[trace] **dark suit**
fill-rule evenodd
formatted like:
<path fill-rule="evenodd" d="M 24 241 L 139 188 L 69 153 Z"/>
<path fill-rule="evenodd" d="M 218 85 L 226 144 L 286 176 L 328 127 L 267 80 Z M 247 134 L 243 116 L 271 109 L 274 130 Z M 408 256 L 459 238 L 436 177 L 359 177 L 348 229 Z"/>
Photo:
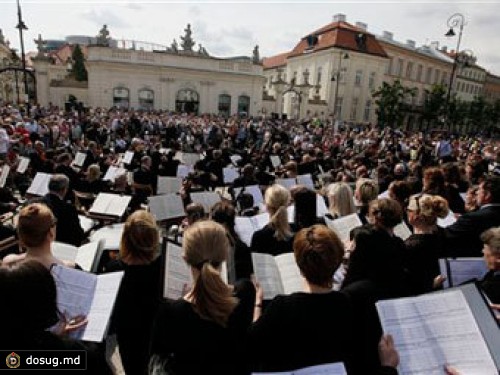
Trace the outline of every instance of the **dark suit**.
<path fill-rule="evenodd" d="M 490 300 L 491 302 L 496 304 L 500 304 L 500 271 L 489 271 L 479 283 L 481 288 Z"/>
<path fill-rule="evenodd" d="M 478 257 L 482 256 L 482 252 L 483 244 L 480 238 L 481 233 L 490 228 L 500 226 L 500 205 L 493 205 L 483 207 L 477 211 L 465 214 L 459 217 L 457 221 L 452 225 L 448 227 L 445 231 L 447 250 L 450 256 L 459 257 Z"/>
<path fill-rule="evenodd" d="M 84 238 L 84 232 L 80 225 L 77 211 L 74 206 L 62 200 L 55 194 L 49 193 L 42 198 L 41 202 L 46 204 L 52 211 L 57 220 L 56 233 L 56 241 L 67 243 L 76 246 L 80 246 Z"/>

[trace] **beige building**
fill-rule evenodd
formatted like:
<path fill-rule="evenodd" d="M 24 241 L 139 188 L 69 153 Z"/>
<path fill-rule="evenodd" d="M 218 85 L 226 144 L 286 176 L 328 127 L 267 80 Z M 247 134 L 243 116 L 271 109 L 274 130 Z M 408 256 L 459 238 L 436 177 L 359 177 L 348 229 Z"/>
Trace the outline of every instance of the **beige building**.
<path fill-rule="evenodd" d="M 461 52 L 457 57 L 457 65 L 454 83 L 452 89 L 452 94 L 456 94 L 457 99 L 468 102 L 472 101 L 477 97 L 482 96 L 483 94 L 487 73 L 485 69 L 476 64 L 477 58 L 470 53 Z M 449 54 L 453 57 L 455 57 L 455 52 L 453 51 Z"/>
<path fill-rule="evenodd" d="M 39 101 L 43 106 L 50 102 L 61 106 L 72 95 L 89 107 L 109 107 L 113 106 L 140 109 L 160 109 L 194 113 L 219 113 L 227 115 L 242 113 L 257 115 L 261 113 L 262 105 L 263 69 L 258 57 L 258 47 L 254 48 L 254 57 L 217 58 L 210 56 L 200 44 L 195 52 L 189 24 L 179 47 L 175 41 L 170 47 L 144 44 L 139 45 L 134 42 L 118 43 L 115 48 L 109 45 L 109 33 L 105 27 L 101 31 L 96 44 L 87 46 L 85 63 L 88 73 L 88 82 L 79 86 L 72 84 L 67 78 L 59 76 L 67 69 L 65 65 L 61 66 L 47 59 L 34 59 L 37 75 Z"/>
<path fill-rule="evenodd" d="M 484 87 L 483 93 L 486 101 L 490 103 L 495 103 L 496 101 L 500 101 L 500 76 L 494 75 L 490 73 L 487 73 L 485 82 Z"/>

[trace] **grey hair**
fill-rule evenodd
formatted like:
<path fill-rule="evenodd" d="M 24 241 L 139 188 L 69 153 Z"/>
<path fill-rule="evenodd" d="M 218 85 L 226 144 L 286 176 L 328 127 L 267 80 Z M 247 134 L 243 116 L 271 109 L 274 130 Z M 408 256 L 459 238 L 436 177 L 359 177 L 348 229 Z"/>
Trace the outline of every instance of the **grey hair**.
<path fill-rule="evenodd" d="M 69 179 L 66 175 L 60 174 L 54 174 L 51 178 L 48 185 L 48 188 L 50 192 L 61 193 L 69 187 Z"/>

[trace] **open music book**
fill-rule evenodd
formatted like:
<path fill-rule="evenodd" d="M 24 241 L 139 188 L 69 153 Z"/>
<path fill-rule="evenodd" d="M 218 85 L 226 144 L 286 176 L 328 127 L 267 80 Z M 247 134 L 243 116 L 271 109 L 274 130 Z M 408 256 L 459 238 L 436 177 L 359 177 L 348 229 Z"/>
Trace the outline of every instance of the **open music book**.
<path fill-rule="evenodd" d="M 224 184 L 230 184 L 234 182 L 240 175 L 238 171 L 238 169 L 225 167 L 224 169 L 223 167 L 223 172 Z"/>
<path fill-rule="evenodd" d="M 119 218 L 123 216 L 131 200 L 131 196 L 122 196 L 114 194 L 104 193 L 99 193 L 97 197 L 89 210 L 89 214 L 110 216 Z"/>
<path fill-rule="evenodd" d="M 276 168 L 280 166 L 281 164 L 281 160 L 279 156 L 275 155 L 270 155 L 270 160 L 273 167 Z"/>
<path fill-rule="evenodd" d="M 399 237 L 404 241 L 411 236 L 412 233 L 404 221 L 403 221 L 395 227 L 394 228 L 394 235 L 398 236 Z"/>
<path fill-rule="evenodd" d="M 191 287 L 193 281 L 190 268 L 183 258 L 183 252 L 182 247 L 171 242 L 167 242 L 167 245 L 165 253 L 164 274 L 163 298 L 176 299 L 182 298 L 185 292 Z M 227 284 L 227 269 L 225 261 L 221 266 L 221 277 Z"/>
<path fill-rule="evenodd" d="M 264 198 L 261 190 L 259 186 L 257 185 L 252 185 L 243 187 L 234 188 L 235 199 L 236 198 L 240 195 L 242 190 L 246 193 L 251 194 L 254 200 L 254 206 L 258 206 L 264 204 Z"/>
<path fill-rule="evenodd" d="M 86 158 L 87 154 L 83 152 L 77 152 L 74 159 L 72 164 L 80 168 L 84 165 Z"/>
<path fill-rule="evenodd" d="M 132 151 L 126 151 L 123 157 L 122 162 L 125 164 L 131 164 L 132 161 L 134 156 L 134 152 Z"/>
<path fill-rule="evenodd" d="M 2 188 L 4 187 L 8 176 L 10 172 L 10 166 L 4 164 L 1 170 L 0 179 L 0 187 Z"/>
<path fill-rule="evenodd" d="M 455 223 L 457 220 L 454 213 L 450 210 L 449 209 L 448 215 L 444 218 L 443 219 L 439 218 L 437 220 L 437 225 L 440 227 L 445 228 Z"/>
<path fill-rule="evenodd" d="M 93 274 L 58 265 L 51 269 L 55 281 L 57 290 L 57 303 L 59 311 L 66 315 L 67 319 L 71 319 L 80 315 L 86 316 L 88 320 L 87 326 L 71 334 L 70 337 L 81 340 L 95 342 L 102 342 L 106 336 L 112 311 L 124 272 L 115 272 L 96 276 Z"/>
<path fill-rule="evenodd" d="M 363 225 L 361 221 L 356 213 L 349 215 L 333 220 L 331 220 L 325 217 L 325 221 L 328 227 L 334 231 L 339 237 L 341 241 L 345 243 L 350 240 L 350 231 L 355 228 Z"/>
<path fill-rule="evenodd" d="M 38 196 L 44 196 L 49 192 L 48 187 L 49 182 L 52 175 L 46 173 L 42 173 L 38 172 L 35 176 L 28 190 L 27 189 L 27 194 Z"/>
<path fill-rule="evenodd" d="M 206 213 L 209 213 L 213 205 L 221 201 L 221 198 L 219 194 L 215 192 L 208 192 L 204 191 L 206 192 L 196 192 L 190 193 L 191 200 L 195 203 L 199 203 L 203 206 Z"/>
<path fill-rule="evenodd" d="M 461 287 L 414 297 L 380 301 L 376 303 L 377 309 L 384 332 L 392 335 L 400 358 L 399 373 L 411 375 L 441 375 L 445 364 L 452 366 L 461 374 L 498 374 L 500 363 L 500 329 L 484 298 L 475 284 L 468 284 Z"/>
<path fill-rule="evenodd" d="M 329 213 L 328 209 L 325 202 L 324 197 L 318 194 L 316 196 L 317 200 L 316 201 L 316 216 L 318 217 L 322 217 Z M 295 205 L 291 205 L 287 208 L 288 214 L 288 219 L 291 223 L 294 219 L 295 211 Z"/>
<path fill-rule="evenodd" d="M 21 174 L 24 174 L 26 171 L 29 165 L 30 161 L 30 159 L 26 157 L 20 157 L 19 159 L 19 163 L 17 168 L 17 172 Z"/>
<path fill-rule="evenodd" d="M 121 239 L 124 227 L 124 223 L 120 223 L 118 224 L 114 224 L 102 227 L 94 232 L 90 237 L 90 241 L 97 241 L 104 240 L 104 244 L 103 248 L 106 250 L 119 250 L 120 246 Z"/>
<path fill-rule="evenodd" d="M 158 178 L 157 193 L 158 195 L 167 194 L 179 193 L 182 187 L 182 178 L 178 177 L 171 177 L 159 176 Z"/>
<path fill-rule="evenodd" d="M 446 288 L 453 287 L 474 279 L 481 279 L 489 271 L 483 258 L 443 258 L 439 260 L 440 274 L 446 277 L 442 287 Z"/>
<path fill-rule="evenodd" d="M 167 194 L 165 195 L 154 196 L 148 198 L 148 207 L 151 214 L 155 217 L 157 221 L 162 221 L 170 219 L 177 218 L 185 216 L 184 206 L 182 199 L 180 195 L 174 194 Z"/>
<path fill-rule="evenodd" d="M 311 174 L 306 174 L 304 175 L 298 175 L 296 181 L 297 181 L 297 185 L 303 185 L 312 190 L 314 190 L 315 189 L 313 180 Z"/>
<path fill-rule="evenodd" d="M 269 221 L 269 213 L 263 213 L 250 217 L 245 217 L 237 216 L 235 219 L 235 230 L 238 235 L 243 242 L 250 247 L 253 234 L 258 230 L 262 229 Z"/>
<path fill-rule="evenodd" d="M 337 363 L 334 363 L 312 366 L 291 371 L 279 372 L 269 372 L 261 373 L 263 372 L 256 373 L 252 373 L 252 375 L 347 375 L 347 373 L 344 365 L 341 361 Z"/>
<path fill-rule="evenodd" d="M 275 256 L 259 253 L 252 253 L 252 259 L 255 278 L 260 284 L 263 290 L 265 300 L 271 299 L 280 294 L 290 294 L 296 292 L 303 291 L 303 281 L 293 253 L 288 253 Z"/>
<path fill-rule="evenodd" d="M 189 165 L 184 165 L 180 164 L 177 168 L 177 177 L 184 178 L 185 178 L 189 175 L 188 174 L 194 171 L 193 167 Z"/>
<path fill-rule="evenodd" d="M 295 178 L 277 178 L 275 183 L 284 187 L 288 190 L 290 190 L 293 186 L 297 185 L 297 182 Z"/>
<path fill-rule="evenodd" d="M 117 176 L 128 173 L 127 172 L 126 169 L 114 166 L 109 166 L 104 177 L 103 176 L 103 181 L 110 181 L 114 182 Z"/>
<path fill-rule="evenodd" d="M 99 259 L 97 259 L 101 253 L 104 246 L 104 240 L 93 242 L 77 247 L 65 243 L 57 242 L 53 242 L 51 250 L 53 255 L 58 259 L 65 261 L 73 262 L 79 265 L 84 270 L 88 272 L 95 272 L 97 269 Z"/>

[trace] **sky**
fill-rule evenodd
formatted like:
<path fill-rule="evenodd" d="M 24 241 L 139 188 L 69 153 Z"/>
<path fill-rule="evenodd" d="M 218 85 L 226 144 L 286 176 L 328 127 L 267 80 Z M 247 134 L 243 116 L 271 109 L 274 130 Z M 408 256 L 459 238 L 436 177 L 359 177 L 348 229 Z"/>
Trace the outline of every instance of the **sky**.
<path fill-rule="evenodd" d="M 85 1 L 57 0 L 21 0 L 23 20 L 28 27 L 25 37 L 26 51 L 37 50 L 33 41 L 40 33 L 44 39 L 63 39 L 68 35 L 97 35 L 103 24 L 107 24 L 111 38 L 144 41 L 169 46 L 175 37 L 179 43 L 187 23 L 191 24 L 194 41 L 202 44 L 210 55 L 218 57 L 251 56 L 254 45 L 259 45 L 260 57 L 268 57 L 291 50 L 299 42 L 300 38 L 331 22 L 334 15 L 338 13 L 346 14 L 346 21 L 354 24 L 359 21 L 368 24 L 368 32 L 379 35 L 386 31 L 393 32 L 395 40 L 405 42 L 409 39 L 416 41 L 417 46 L 436 41 L 450 49 L 456 49 L 458 37 L 448 38 L 443 35 L 448 31 L 447 19 L 456 12 L 464 15 L 466 20 L 460 50 L 470 49 L 477 58 L 477 63 L 492 73 L 500 76 L 500 1 L 450 1 L 446 2 L 384 1 L 305 2 L 301 1 L 183 1 L 147 1 L 89 0 Z M 15 0 L 0 0 L 0 27 L 12 46 L 19 49 L 19 37 L 17 28 L 17 9 Z"/>

